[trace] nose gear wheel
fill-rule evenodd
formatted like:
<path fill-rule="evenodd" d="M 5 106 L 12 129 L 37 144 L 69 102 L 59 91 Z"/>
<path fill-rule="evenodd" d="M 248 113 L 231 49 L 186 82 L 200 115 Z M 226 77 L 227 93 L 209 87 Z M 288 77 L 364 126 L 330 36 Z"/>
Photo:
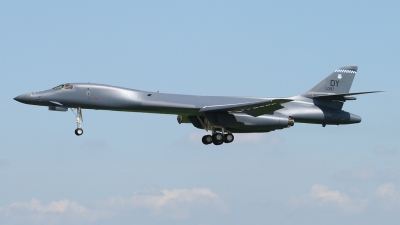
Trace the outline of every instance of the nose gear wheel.
<path fill-rule="evenodd" d="M 78 137 L 79 136 L 83 134 L 83 129 L 82 128 L 79 128 L 75 129 L 75 133 Z"/>

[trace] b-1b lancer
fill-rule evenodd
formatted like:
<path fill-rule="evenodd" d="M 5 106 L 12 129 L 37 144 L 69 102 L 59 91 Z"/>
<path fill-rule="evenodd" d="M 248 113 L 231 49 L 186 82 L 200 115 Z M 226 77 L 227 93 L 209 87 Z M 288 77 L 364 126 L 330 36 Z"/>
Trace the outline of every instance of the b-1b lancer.
<path fill-rule="evenodd" d="M 320 124 L 324 127 L 328 125 L 353 124 L 361 122 L 361 117 L 342 110 L 344 102 L 357 99 L 353 95 L 373 93 L 378 91 L 350 93 L 350 89 L 357 70 L 357 66 L 346 66 L 336 70 L 310 90 L 300 95 L 284 98 L 261 98 L 202 96 L 171 94 L 143 91 L 106 85 L 89 83 L 69 83 L 60 85 L 48 90 L 19 95 L 13 99 L 26 104 L 47 106 L 50 111 L 67 111 L 71 109 L 76 115 L 77 128 L 74 133 L 79 136 L 83 134 L 82 123 L 82 109 L 108 110 L 166 114 L 172 114 L 177 115 L 178 123 L 190 123 L 197 128 L 212 132 L 202 137 L 202 142 L 207 145 L 212 143 L 216 145 L 233 142 L 234 138 L 233 133 L 249 133 L 268 132 L 293 126 L 295 122 L 301 123 Z"/>

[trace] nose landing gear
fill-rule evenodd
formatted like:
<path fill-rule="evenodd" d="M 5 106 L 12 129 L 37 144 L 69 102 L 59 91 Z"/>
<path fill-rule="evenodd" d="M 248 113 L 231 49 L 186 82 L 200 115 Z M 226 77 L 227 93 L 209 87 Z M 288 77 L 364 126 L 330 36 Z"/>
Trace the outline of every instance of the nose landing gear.
<path fill-rule="evenodd" d="M 83 121 L 82 111 L 80 107 L 79 106 L 76 110 L 76 114 L 74 110 L 74 109 L 71 108 L 71 110 L 75 115 L 76 117 L 77 129 L 75 129 L 75 133 L 78 137 L 79 136 L 83 134 L 83 129 L 81 128 L 81 124 Z"/>

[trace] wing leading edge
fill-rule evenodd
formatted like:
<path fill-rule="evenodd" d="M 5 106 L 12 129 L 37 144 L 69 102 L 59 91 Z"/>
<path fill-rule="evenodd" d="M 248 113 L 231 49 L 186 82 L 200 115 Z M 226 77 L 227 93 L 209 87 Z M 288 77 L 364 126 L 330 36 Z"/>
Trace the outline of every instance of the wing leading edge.
<path fill-rule="evenodd" d="M 218 105 L 205 106 L 198 111 L 201 112 L 223 112 L 234 111 L 243 112 L 247 114 L 255 117 L 266 114 L 270 114 L 277 110 L 284 108 L 282 104 L 292 101 L 294 101 L 290 99 L 274 99 L 270 100 L 260 101 L 234 104 Z"/>

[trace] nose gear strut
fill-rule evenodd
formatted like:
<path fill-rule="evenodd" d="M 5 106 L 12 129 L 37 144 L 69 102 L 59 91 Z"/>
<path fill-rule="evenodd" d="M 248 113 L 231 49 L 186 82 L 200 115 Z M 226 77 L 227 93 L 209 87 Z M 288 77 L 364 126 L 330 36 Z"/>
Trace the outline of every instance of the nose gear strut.
<path fill-rule="evenodd" d="M 76 108 L 76 114 L 73 108 L 70 108 L 72 112 L 73 112 L 76 117 L 77 129 L 75 129 L 75 133 L 78 137 L 79 136 L 83 134 L 83 129 L 81 128 L 81 124 L 83 121 L 82 111 L 80 107 Z"/>

